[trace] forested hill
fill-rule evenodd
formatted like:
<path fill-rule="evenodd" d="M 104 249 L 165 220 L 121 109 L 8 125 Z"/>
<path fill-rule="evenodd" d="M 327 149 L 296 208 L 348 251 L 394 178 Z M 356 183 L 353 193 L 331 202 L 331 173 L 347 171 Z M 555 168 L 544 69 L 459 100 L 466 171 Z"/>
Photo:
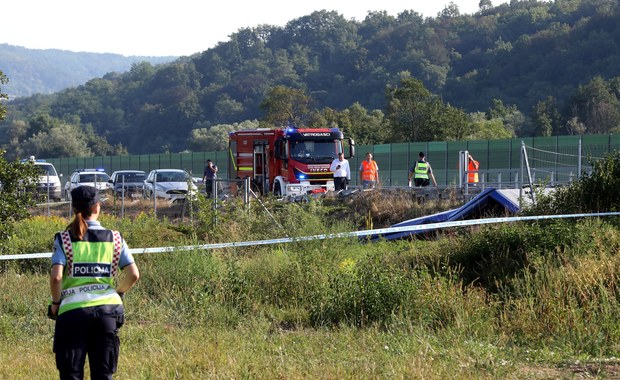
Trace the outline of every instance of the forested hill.
<path fill-rule="evenodd" d="M 0 143 L 13 156 L 33 154 L 49 157 L 173 151 L 222 149 L 228 131 L 261 122 L 268 126 L 290 123 L 303 126 L 338 126 L 361 143 L 371 143 L 511 137 L 517 135 L 620 133 L 620 7 L 617 0 L 516 0 L 494 7 L 489 0 L 480 0 L 480 10 L 472 15 L 460 14 L 458 7 L 451 3 L 437 17 L 425 18 L 413 11 L 404 11 L 394 17 L 384 12 L 370 12 L 363 21 L 348 20 L 336 12 L 322 10 L 290 21 L 284 27 L 265 25 L 244 28 L 209 50 L 162 65 L 136 64 L 126 73 L 105 75 L 75 89 L 11 102 L 7 119 L 0 125 Z"/>
<path fill-rule="evenodd" d="M 168 63 L 179 57 L 155 57 L 133 56 L 128 57 L 116 54 L 104 54 L 81 52 L 76 52 L 54 49 L 29 49 L 22 47 L 5 44 L 0 44 L 0 68 L 11 81 L 3 89 L 10 99 L 37 94 L 49 94 L 70 87 L 81 85 L 94 78 L 100 77 L 109 72 L 124 72 L 129 70 L 132 64 L 144 61 L 154 64 Z"/>

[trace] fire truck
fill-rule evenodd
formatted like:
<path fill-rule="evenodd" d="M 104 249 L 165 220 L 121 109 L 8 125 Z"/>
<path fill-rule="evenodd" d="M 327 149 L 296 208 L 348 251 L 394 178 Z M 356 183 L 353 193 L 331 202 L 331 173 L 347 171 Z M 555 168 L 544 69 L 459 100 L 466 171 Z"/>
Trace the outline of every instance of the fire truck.
<path fill-rule="evenodd" d="M 333 174 L 330 170 L 330 165 L 339 152 L 344 152 L 347 158 L 353 157 L 355 153 L 354 141 L 350 138 L 345 139 L 342 132 L 337 128 L 300 129 L 289 127 L 276 129 L 263 128 L 251 130 L 243 130 L 229 133 L 229 179 L 244 179 L 249 177 L 253 188 L 264 194 L 272 191 L 276 196 L 294 197 L 334 190 Z"/>

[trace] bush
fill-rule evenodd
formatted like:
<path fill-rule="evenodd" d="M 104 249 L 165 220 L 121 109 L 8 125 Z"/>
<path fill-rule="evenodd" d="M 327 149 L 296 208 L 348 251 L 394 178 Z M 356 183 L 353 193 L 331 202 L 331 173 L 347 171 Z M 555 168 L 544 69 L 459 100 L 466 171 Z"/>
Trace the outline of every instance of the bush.
<path fill-rule="evenodd" d="M 4 158 L 5 151 L 0 150 L 0 240 L 7 239 L 11 234 L 13 230 L 13 226 L 15 222 L 26 218 L 30 215 L 27 207 L 32 207 L 35 203 L 36 199 L 33 193 L 35 191 L 38 174 L 37 170 L 33 165 L 23 164 L 17 161 L 9 162 Z M 2 252 L 2 246 L 0 246 L 0 252 Z"/>
<path fill-rule="evenodd" d="M 527 210 L 527 213 L 536 215 L 547 214 L 555 214 L 601 212 L 612 212 L 620 210 L 620 152 L 608 153 L 603 159 L 593 163 L 593 172 L 589 175 L 584 175 L 576 182 L 566 187 L 559 188 L 550 196 L 539 196 L 537 203 Z"/>
<path fill-rule="evenodd" d="M 415 288 L 409 278 L 406 272 L 389 264 L 384 254 L 375 252 L 356 260 L 351 258 L 343 260 L 335 270 L 330 271 L 326 282 L 319 287 L 314 295 L 310 308 L 310 319 L 316 325 L 348 324 L 360 326 L 372 323 L 387 324 L 406 298 L 406 294 Z"/>
<path fill-rule="evenodd" d="M 549 222 L 545 221 L 531 224 L 518 223 L 488 226 L 481 228 L 478 232 L 467 235 L 455 242 L 450 249 L 451 253 L 447 259 L 449 267 L 460 268 L 464 284 L 475 284 L 493 292 L 497 292 L 498 287 L 515 276 L 521 275 L 530 265 L 541 257 L 556 252 L 561 252 L 567 247 L 576 243 L 576 233 L 579 227 L 574 224 L 574 220 L 559 220 Z"/>
<path fill-rule="evenodd" d="M 579 223 L 579 234 L 577 241 L 558 256 L 547 256 L 533 263 L 518 277 L 513 278 L 509 286 L 500 290 L 504 303 L 500 317 L 502 321 L 502 330 L 517 343 L 540 347 L 550 346 L 569 346 L 577 351 L 597 356 L 616 355 L 620 333 L 617 317 L 620 313 L 620 279 L 619 275 L 620 259 L 619 251 L 620 235 L 617 229 L 600 221 Z"/>

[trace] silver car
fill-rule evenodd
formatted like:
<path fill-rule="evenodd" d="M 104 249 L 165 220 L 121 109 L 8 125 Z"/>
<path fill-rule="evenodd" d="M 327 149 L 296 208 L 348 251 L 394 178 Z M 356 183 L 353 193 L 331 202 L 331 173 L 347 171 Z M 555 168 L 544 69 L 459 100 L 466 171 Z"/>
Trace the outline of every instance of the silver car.
<path fill-rule="evenodd" d="M 187 196 L 188 190 L 188 185 L 190 186 L 189 191 L 191 196 L 197 194 L 197 188 L 194 184 L 191 177 L 186 171 L 178 169 L 157 169 L 151 171 L 144 182 L 144 189 L 145 197 L 151 199 L 154 197 L 172 200 L 183 199 Z"/>

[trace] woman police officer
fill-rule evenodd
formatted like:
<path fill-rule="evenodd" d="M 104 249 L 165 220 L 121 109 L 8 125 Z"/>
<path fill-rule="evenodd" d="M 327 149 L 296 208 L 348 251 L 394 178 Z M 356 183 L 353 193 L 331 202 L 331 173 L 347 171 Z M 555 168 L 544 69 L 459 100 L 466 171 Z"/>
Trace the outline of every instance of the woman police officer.
<path fill-rule="evenodd" d="M 49 313 L 51 317 L 56 319 L 54 342 L 54 348 L 56 363 L 61 379 L 83 379 L 85 359 L 88 353 L 91 379 L 111 379 L 116 370 L 120 343 L 117 332 L 124 322 L 123 294 L 131 288 L 139 278 L 139 271 L 120 233 L 103 228 L 97 220 L 100 214 L 101 208 L 97 189 L 90 186 L 80 186 L 71 191 L 73 209 L 76 215 L 66 230 L 55 235 L 50 278 L 50 286 L 52 299 Z M 125 273 L 114 288 L 115 278 L 119 268 Z"/>

